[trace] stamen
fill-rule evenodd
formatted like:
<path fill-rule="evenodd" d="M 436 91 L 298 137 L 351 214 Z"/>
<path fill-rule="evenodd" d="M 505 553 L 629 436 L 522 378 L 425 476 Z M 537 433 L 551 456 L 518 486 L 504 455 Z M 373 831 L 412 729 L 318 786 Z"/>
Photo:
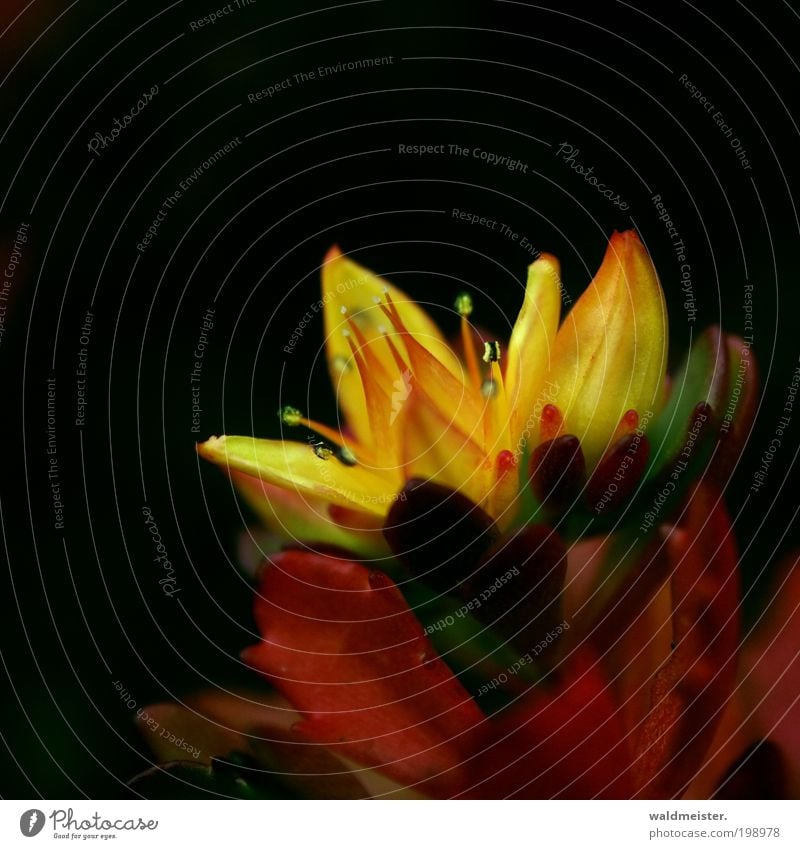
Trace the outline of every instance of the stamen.
<path fill-rule="evenodd" d="M 408 332 L 404 325 L 395 305 L 389 293 L 388 289 L 384 289 L 385 303 L 381 305 L 383 310 L 387 313 L 398 331 L 402 333 L 407 333 Z"/>
<path fill-rule="evenodd" d="M 499 363 L 501 356 L 501 351 L 500 344 L 498 341 L 484 342 L 484 350 L 483 361 L 486 363 Z"/>
<path fill-rule="evenodd" d="M 299 409 L 287 405 L 279 410 L 279 416 L 283 424 L 292 427 L 298 426 L 301 422 L 302 417 L 302 413 Z"/>
<path fill-rule="evenodd" d="M 380 307 L 391 323 L 397 335 L 402 336 L 407 350 L 411 356 L 411 347 L 417 342 L 405 326 L 386 288 L 384 290 L 386 300 Z M 384 338 L 389 346 L 396 363 L 401 373 L 410 366 L 403 359 L 396 347 L 387 334 Z"/>
<path fill-rule="evenodd" d="M 381 307 L 397 333 L 402 337 L 408 360 L 408 366 L 401 366 L 402 370 L 410 368 L 416 382 L 415 384 L 439 415 L 446 414 L 448 420 L 455 414 L 459 427 L 467 433 L 471 432 L 480 419 L 481 409 L 478 385 L 473 392 L 464 392 L 465 385 L 460 377 L 456 375 L 432 352 L 408 330 L 391 298 L 387 292 L 386 304 Z M 458 404 L 455 411 L 449 406 L 454 399 Z"/>
<path fill-rule="evenodd" d="M 290 427 L 303 426 L 314 431 L 319 435 L 338 446 L 343 450 L 348 450 L 340 433 L 327 425 L 305 417 L 299 409 L 286 405 L 279 411 L 279 415 L 283 424 Z"/>
<path fill-rule="evenodd" d="M 498 361 L 493 361 L 491 364 L 491 378 L 493 383 L 495 383 L 498 388 L 498 394 L 502 396 L 505 400 L 505 393 L 504 380 L 500 366 Z"/>
<path fill-rule="evenodd" d="M 454 306 L 461 317 L 465 318 L 470 316 L 473 310 L 473 303 L 470 295 L 465 292 L 461 292 L 456 298 Z"/>
<path fill-rule="evenodd" d="M 473 306 L 471 296 L 467 293 L 462 293 L 457 296 L 454 306 L 461 317 L 461 335 L 468 372 L 473 386 L 477 389 L 481 387 L 481 377 L 473 337 L 468 319 L 472 312 Z"/>
<path fill-rule="evenodd" d="M 312 446 L 313 451 L 316 456 L 321 459 L 326 461 L 330 459 L 334 454 L 333 450 L 326 446 L 322 443 L 317 443 Z"/>
<path fill-rule="evenodd" d="M 390 350 L 395 363 L 401 374 L 409 367 L 402 357 L 393 341 L 387 332 L 383 337 Z"/>
<path fill-rule="evenodd" d="M 387 317 L 398 334 L 401 334 L 406 332 L 405 328 L 396 313 L 392 309 L 388 303 L 381 303 L 381 309 Z"/>
<path fill-rule="evenodd" d="M 348 326 L 357 341 L 359 349 L 359 353 L 369 368 L 372 375 L 380 384 L 386 386 L 390 384 L 392 379 L 376 354 L 375 350 L 370 344 L 351 316 L 347 318 Z"/>
<path fill-rule="evenodd" d="M 358 369 L 364 394 L 370 426 L 377 445 L 385 445 L 389 444 L 387 431 L 389 418 L 388 411 L 390 402 L 377 377 L 369 368 L 364 358 L 349 333 L 348 339 L 355 362 Z"/>
<path fill-rule="evenodd" d="M 492 453 L 498 449 L 508 446 L 509 413 L 502 372 L 499 363 L 501 355 L 500 342 L 494 341 L 485 343 L 484 361 L 490 364 L 491 376 L 490 380 L 494 387 L 493 394 L 487 397 L 490 402 L 484 409 L 484 429 L 485 449 L 488 453 Z"/>

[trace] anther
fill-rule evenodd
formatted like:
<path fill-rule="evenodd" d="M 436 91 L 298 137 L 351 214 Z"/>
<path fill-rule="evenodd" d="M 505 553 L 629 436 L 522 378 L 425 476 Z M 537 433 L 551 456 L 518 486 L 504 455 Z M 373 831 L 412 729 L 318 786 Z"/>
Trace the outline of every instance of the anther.
<path fill-rule="evenodd" d="M 314 454 L 320 459 L 328 461 L 334 454 L 333 450 L 320 442 L 315 444 L 312 446 Z"/>
<path fill-rule="evenodd" d="M 455 300 L 454 307 L 461 317 L 468 317 L 472 314 L 473 308 L 473 304 L 471 296 L 465 292 L 458 295 Z"/>
<path fill-rule="evenodd" d="M 489 342 L 484 342 L 484 348 L 483 361 L 487 363 L 499 363 L 501 356 L 501 352 L 500 343 L 497 341 L 493 341 Z"/>
<path fill-rule="evenodd" d="M 460 293 L 456 299 L 454 305 L 461 318 L 461 338 L 468 371 L 472 385 L 476 389 L 481 389 L 481 374 L 477 359 L 473 334 L 468 318 L 472 314 L 473 306 L 471 296 L 467 293 Z"/>
<path fill-rule="evenodd" d="M 292 427 L 298 426 L 301 422 L 303 415 L 299 409 L 287 405 L 279 410 L 279 416 L 283 424 Z"/>
<path fill-rule="evenodd" d="M 298 409 L 290 406 L 285 406 L 279 412 L 279 416 L 283 424 L 290 427 L 303 426 L 313 431 L 339 448 L 344 450 L 344 446 L 342 434 L 324 424 L 308 418 Z M 318 445 L 324 445 L 321 441 Z"/>

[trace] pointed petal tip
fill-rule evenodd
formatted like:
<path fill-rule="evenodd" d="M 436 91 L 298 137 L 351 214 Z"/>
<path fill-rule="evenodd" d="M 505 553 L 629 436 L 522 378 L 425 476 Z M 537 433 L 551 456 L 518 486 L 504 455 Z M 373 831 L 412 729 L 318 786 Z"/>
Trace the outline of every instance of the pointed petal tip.
<path fill-rule="evenodd" d="M 531 263 L 528 267 L 529 274 L 535 271 L 553 271 L 556 275 L 560 274 L 560 262 L 554 255 L 544 252 L 540 252 L 535 261 Z"/>
<path fill-rule="evenodd" d="M 560 387 L 559 403 L 570 432 L 579 436 L 589 466 L 594 466 L 607 447 L 625 411 L 632 409 L 640 412 L 661 407 L 667 359 L 667 318 L 665 297 L 651 258 L 635 229 L 612 233 L 600 268 L 558 332 L 552 361 L 551 380 Z"/>
<path fill-rule="evenodd" d="M 614 230 L 610 239 L 610 244 L 624 244 L 630 243 L 642 245 L 642 242 L 637 230 L 632 228 L 625 230 Z"/>
<path fill-rule="evenodd" d="M 205 459 L 212 461 L 218 460 L 224 453 L 224 448 L 226 440 L 226 435 L 219 436 L 211 435 L 206 441 L 196 443 L 196 450 L 198 454 Z"/>
<path fill-rule="evenodd" d="M 629 283 L 648 282 L 650 277 L 657 277 L 652 260 L 647 248 L 636 230 L 631 229 L 622 231 L 614 231 L 609 240 L 603 263 L 609 262 L 631 270 L 641 263 L 644 267 L 639 266 L 639 275 L 632 275 Z"/>
<path fill-rule="evenodd" d="M 323 261 L 323 266 L 336 260 L 341 258 L 343 254 L 338 244 L 333 244 L 328 250 L 325 255 Z"/>
<path fill-rule="evenodd" d="M 517 444 L 524 436 L 528 420 L 533 413 L 543 380 L 551 365 L 551 354 L 560 318 L 562 284 L 560 274 L 560 262 L 552 254 L 540 253 L 535 261 L 529 265 L 523 305 L 517 318 L 509 341 L 505 381 L 506 393 L 511 412 L 510 434 L 512 443 Z"/>

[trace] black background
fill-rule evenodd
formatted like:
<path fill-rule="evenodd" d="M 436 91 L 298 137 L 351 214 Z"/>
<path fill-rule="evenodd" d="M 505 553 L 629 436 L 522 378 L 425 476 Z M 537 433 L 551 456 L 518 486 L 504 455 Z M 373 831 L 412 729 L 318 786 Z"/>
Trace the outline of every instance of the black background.
<path fill-rule="evenodd" d="M 741 334 L 745 283 L 754 283 L 754 339 L 765 387 L 757 422 L 727 495 L 741 544 L 750 622 L 775 553 L 796 543 L 794 479 L 797 422 L 793 420 L 760 494 L 747 496 L 752 476 L 774 432 L 797 360 L 798 114 L 800 19 L 796 2 L 615 2 L 535 4 L 508 2 L 366 2 L 306 5 L 258 0 L 195 32 L 189 24 L 220 7 L 204 2 L 78 2 L 71 5 L 42 2 L 5 4 L 1 30 L 0 257 L 4 266 L 20 222 L 31 223 L 0 347 L 2 386 L 2 532 L 10 568 L 4 576 L 2 734 L 10 754 L 0 774 L 3 796 L 116 797 L 150 761 L 112 682 L 121 680 L 140 706 L 211 686 L 253 686 L 237 652 L 255 640 L 249 581 L 237 565 L 237 539 L 249 517 L 218 470 L 197 460 L 194 440 L 221 432 L 278 436 L 281 399 L 331 421 L 336 411 L 320 349 L 322 320 L 308 328 L 292 355 L 282 349 L 318 294 L 320 261 L 333 242 L 423 301 L 451 332 L 453 296 L 464 288 L 475 293 L 475 320 L 504 335 L 518 308 L 529 254 L 509 237 L 453 218 L 454 207 L 505 222 L 537 248 L 559 255 L 566 289 L 575 301 L 599 265 L 610 231 L 636 226 L 652 253 L 669 303 L 672 365 L 704 327 L 715 322 Z M 46 378 L 56 377 L 56 440 L 65 513 L 64 530 L 56 530 L 47 475 Z M 200 163 L 237 135 L 243 143 L 203 174 L 172 209 L 144 254 L 136 248 L 165 199 Z M 686 244 L 698 317 L 688 322 L 678 262 L 651 199 L 660 193 Z M 398 144 L 443 144 L 506 154 L 529 165 L 524 174 L 454 155 L 401 156 Z M 203 313 L 214 304 L 216 321 L 203 362 L 201 435 L 192 433 L 190 376 Z M 175 568 L 178 596 L 166 598 L 141 512 L 151 508 Z M 98 158 L 86 149 L 94 132 L 105 132 L 155 84 L 159 94 Z M 74 425 L 81 328 L 87 309 L 95 315 L 88 353 L 86 425 Z M 562 142 L 581 150 L 578 159 L 628 202 L 626 212 L 609 202 L 556 155 Z M 747 152 L 747 171 L 714 119 L 679 81 L 683 73 L 710 99 Z M 325 64 L 391 55 L 391 64 L 337 73 L 298 84 L 292 76 Z M 288 78 L 291 86 L 253 104 L 247 95 Z"/>

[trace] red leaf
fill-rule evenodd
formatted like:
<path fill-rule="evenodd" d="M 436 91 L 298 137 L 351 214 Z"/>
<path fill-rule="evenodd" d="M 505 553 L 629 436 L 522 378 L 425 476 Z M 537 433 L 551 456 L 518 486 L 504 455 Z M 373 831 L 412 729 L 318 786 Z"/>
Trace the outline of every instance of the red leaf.
<path fill-rule="evenodd" d="M 666 549 L 674 567 L 671 582 L 673 606 L 672 622 L 674 649 L 670 658 L 654 677 L 651 689 L 651 709 L 638 731 L 638 758 L 635 765 L 640 787 L 637 795 L 652 798 L 671 798 L 681 795 L 702 764 L 734 687 L 739 639 L 739 590 L 736 547 L 726 511 L 716 491 L 702 483 L 695 490 L 687 506 L 684 523 L 670 532 Z"/>
<path fill-rule="evenodd" d="M 766 738 L 779 748 L 786 760 L 788 767 L 789 794 L 794 798 L 800 796 L 800 573 L 800 552 L 794 551 L 776 567 L 768 602 L 755 631 L 745 644 L 741 667 L 741 688 L 754 729 L 759 739 Z"/>
<path fill-rule="evenodd" d="M 579 650 L 555 691 L 535 690 L 518 707 L 498 716 L 484 735 L 482 752 L 473 767 L 472 781 L 462 795 L 474 798 L 628 798 L 630 794 L 630 756 L 620 712 L 597 664 L 585 650 Z"/>
<path fill-rule="evenodd" d="M 473 737 L 471 730 L 483 720 L 483 713 L 436 654 L 396 586 L 387 577 L 348 560 L 288 550 L 272 558 L 272 565 L 265 569 L 255 612 L 263 640 L 245 652 L 245 660 L 262 671 L 306 718 L 297 728 L 307 740 L 324 744 L 362 764 L 379 768 L 396 780 L 412 784 L 424 780 L 436 795 L 447 795 L 462 782 L 460 765 Z"/>

